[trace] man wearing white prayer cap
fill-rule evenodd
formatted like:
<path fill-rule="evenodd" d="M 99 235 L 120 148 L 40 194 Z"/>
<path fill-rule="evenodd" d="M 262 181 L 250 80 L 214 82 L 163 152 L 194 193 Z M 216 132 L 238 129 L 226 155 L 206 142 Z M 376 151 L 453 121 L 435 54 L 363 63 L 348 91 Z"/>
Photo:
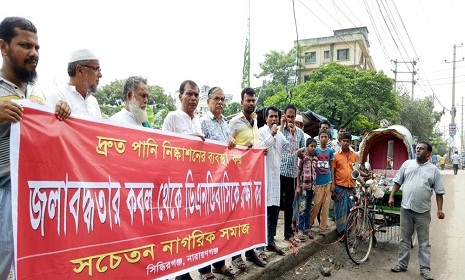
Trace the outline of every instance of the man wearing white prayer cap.
<path fill-rule="evenodd" d="M 54 104 L 58 100 L 64 100 L 69 104 L 72 110 L 72 115 L 96 117 L 101 118 L 101 113 L 97 99 L 91 94 L 96 92 L 99 80 L 102 76 L 98 57 L 95 53 L 88 49 L 77 49 L 70 54 L 68 61 L 68 67 L 67 71 L 70 78 L 69 82 L 63 86 L 53 90 L 49 94 L 47 101 Z"/>
<path fill-rule="evenodd" d="M 309 137 L 310 139 L 310 134 L 309 136 L 306 132 L 305 134 L 304 126 L 304 122 L 303 117 L 301 114 L 297 114 L 295 120 L 295 122 L 296 126 L 297 126 L 304 131 L 304 136 L 305 142 Z"/>

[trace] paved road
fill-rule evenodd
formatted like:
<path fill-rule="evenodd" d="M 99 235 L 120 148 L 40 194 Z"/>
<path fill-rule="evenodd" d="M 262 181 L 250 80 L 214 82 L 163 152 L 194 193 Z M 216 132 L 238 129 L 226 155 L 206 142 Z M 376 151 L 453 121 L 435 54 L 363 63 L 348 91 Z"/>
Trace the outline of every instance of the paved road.
<path fill-rule="evenodd" d="M 342 243 L 333 243 L 325 247 L 306 261 L 284 275 L 280 279 L 306 280 L 317 279 L 327 279 L 321 275 L 321 267 L 330 267 L 332 275 L 329 277 L 333 280 L 352 279 L 367 280 L 378 279 L 394 279 L 398 280 L 417 279 L 423 279 L 419 274 L 418 255 L 418 246 L 411 250 L 411 260 L 408 271 L 401 273 L 394 273 L 389 270 L 396 263 L 398 243 L 397 239 L 398 227 L 392 227 L 392 238 L 381 238 L 377 246 L 373 249 L 367 262 L 361 265 L 355 265 L 349 258 Z M 465 223 L 463 219 L 465 211 L 465 170 L 459 170 L 459 174 L 454 176 L 452 170 L 441 171 L 446 188 L 446 195 L 444 199 L 444 211 L 446 215 L 446 220 L 438 220 L 435 215 L 437 207 L 433 197 L 433 214 L 430 233 L 432 249 L 432 271 L 437 279 L 458 280 L 465 279 L 465 270 L 463 249 L 465 245 Z M 387 243 L 386 239 L 394 239 Z"/>
<path fill-rule="evenodd" d="M 286 249 L 287 253 L 284 257 L 278 256 L 274 253 L 268 253 L 271 260 L 265 269 L 256 267 L 249 262 L 250 268 L 248 272 L 239 274 L 236 278 L 237 280 L 254 279 L 308 280 L 317 279 L 329 279 L 322 276 L 320 271 L 322 267 L 329 267 L 332 274 L 329 278 L 336 280 L 356 279 L 360 280 L 393 279 L 398 280 L 423 279 L 419 274 L 419 268 L 417 254 L 417 248 L 412 249 L 410 266 L 407 272 L 394 274 L 389 270 L 397 261 L 398 227 L 390 228 L 391 232 L 378 236 L 379 244 L 373 249 L 367 262 L 361 265 L 355 265 L 349 258 L 342 243 L 330 241 L 335 239 L 335 234 L 330 235 L 325 241 L 320 237 L 314 241 L 304 243 L 299 246 L 300 251 L 299 256 L 294 256 L 282 240 L 283 218 L 281 213 L 278 226 L 278 231 L 276 239 L 278 245 Z M 465 224 L 462 213 L 465 213 L 465 170 L 459 170 L 459 174 L 454 176 L 452 170 L 441 171 L 446 187 L 446 192 L 444 209 L 446 220 L 439 220 L 434 216 L 431 223 L 432 270 L 437 279 L 460 280 L 465 279 L 465 270 L 463 250 L 465 242 Z M 306 253 L 310 257 L 298 258 L 303 254 L 318 244 L 319 249 L 315 249 L 316 253 Z M 296 268 L 288 270 L 282 277 L 275 277 L 269 275 L 280 275 L 285 266 Z M 265 276 L 261 276 L 256 272 L 262 272 L 266 270 L 275 270 Z M 199 279 L 197 274 L 194 270 L 191 274 L 195 279 Z M 433 198 L 433 213 L 436 213 L 436 204 Z M 228 278 L 217 275 L 218 279 L 228 279 Z M 278 266 L 272 266 L 272 263 L 278 263 Z M 335 229 L 331 222 L 330 227 Z M 226 264 L 230 264 L 229 258 Z"/>

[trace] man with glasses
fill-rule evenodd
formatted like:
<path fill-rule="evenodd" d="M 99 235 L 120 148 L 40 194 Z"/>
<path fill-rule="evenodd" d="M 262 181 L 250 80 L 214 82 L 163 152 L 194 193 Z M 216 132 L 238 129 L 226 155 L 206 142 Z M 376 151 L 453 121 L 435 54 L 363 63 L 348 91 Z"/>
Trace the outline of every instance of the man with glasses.
<path fill-rule="evenodd" d="M 70 78 L 69 83 L 57 89 L 52 90 L 47 98 L 48 103 L 51 105 L 55 104 L 59 100 L 64 100 L 70 105 L 73 115 L 88 116 L 101 118 L 101 111 L 97 99 L 91 94 L 96 92 L 99 80 L 102 76 L 99 60 L 95 54 L 91 50 L 85 49 L 79 49 L 72 52 L 69 58 L 67 71 Z"/>
<path fill-rule="evenodd" d="M 230 149 L 232 149 L 236 146 L 236 142 L 234 138 L 230 136 L 230 131 L 228 123 L 222 114 L 225 104 L 225 96 L 223 90 L 219 87 L 213 87 L 209 90 L 208 95 L 207 104 L 210 110 L 203 116 L 200 119 L 202 131 L 206 139 L 212 139 L 227 144 Z M 226 266 L 224 259 L 211 264 L 213 265 L 208 265 L 198 270 L 202 279 L 218 279 L 212 274 L 212 270 L 211 266 L 213 266 L 213 272 L 221 274 L 232 278 L 237 273 L 230 267 Z"/>
<path fill-rule="evenodd" d="M 148 88 L 147 81 L 145 78 L 138 76 L 130 76 L 126 81 L 124 85 L 123 91 L 123 95 L 125 100 L 125 107 L 120 111 L 112 116 L 110 119 L 119 122 L 138 126 L 151 127 L 148 121 L 148 115 L 146 111 L 146 105 L 147 107 L 149 93 Z"/>

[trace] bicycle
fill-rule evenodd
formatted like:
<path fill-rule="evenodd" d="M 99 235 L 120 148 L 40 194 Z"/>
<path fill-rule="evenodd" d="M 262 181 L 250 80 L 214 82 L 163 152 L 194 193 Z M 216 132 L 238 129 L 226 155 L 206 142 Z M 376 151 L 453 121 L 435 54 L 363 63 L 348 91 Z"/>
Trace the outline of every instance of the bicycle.
<path fill-rule="evenodd" d="M 345 234 L 345 244 L 346 250 L 351 260 L 357 264 L 361 264 L 367 260 L 373 245 L 374 235 L 374 228 L 373 219 L 371 214 L 371 210 L 374 209 L 372 201 L 373 201 L 373 195 L 371 194 L 370 187 L 360 185 L 357 189 L 359 195 L 351 196 L 350 199 L 354 202 L 355 206 L 352 207 L 346 221 Z"/>
<path fill-rule="evenodd" d="M 345 244 L 346 250 L 351 260 L 357 264 L 361 264 L 367 260 L 371 250 L 377 242 L 376 233 L 380 233 L 380 236 L 387 233 L 389 228 L 396 226 L 400 226 L 400 212 L 395 210 L 384 210 L 385 206 L 381 201 L 387 199 L 390 193 L 386 194 L 382 186 L 380 189 L 376 180 L 369 180 L 366 182 L 360 182 L 357 184 L 356 195 L 350 198 L 355 204 L 351 209 L 347 219 L 345 230 Z M 414 231 L 411 243 L 412 248 L 416 245 L 417 239 L 416 231 Z M 400 236 L 397 234 L 393 234 L 391 230 L 389 233 L 391 239 Z"/>

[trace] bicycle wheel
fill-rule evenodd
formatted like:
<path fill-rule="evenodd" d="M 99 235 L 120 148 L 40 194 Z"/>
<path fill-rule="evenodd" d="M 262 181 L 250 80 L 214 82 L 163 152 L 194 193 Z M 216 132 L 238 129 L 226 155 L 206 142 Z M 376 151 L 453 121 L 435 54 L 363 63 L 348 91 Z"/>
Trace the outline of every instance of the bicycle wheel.
<path fill-rule="evenodd" d="M 367 260 L 371 250 L 373 242 L 373 238 L 374 234 L 372 222 L 368 214 L 366 216 L 363 209 L 358 208 L 349 213 L 345 230 L 345 244 L 346 250 L 350 258 L 353 262 L 357 264 L 361 264 Z"/>

